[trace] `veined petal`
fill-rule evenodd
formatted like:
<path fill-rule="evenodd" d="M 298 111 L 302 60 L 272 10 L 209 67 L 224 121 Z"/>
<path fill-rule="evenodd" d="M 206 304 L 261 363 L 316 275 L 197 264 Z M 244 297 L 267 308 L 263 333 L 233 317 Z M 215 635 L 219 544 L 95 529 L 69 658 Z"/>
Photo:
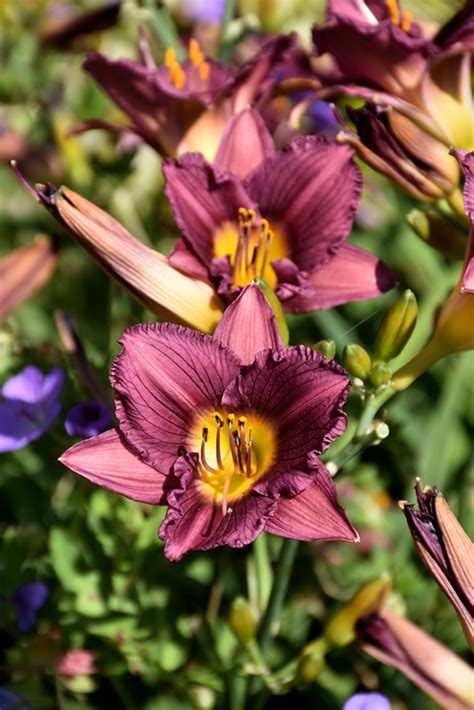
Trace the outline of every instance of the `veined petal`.
<path fill-rule="evenodd" d="M 248 179 L 248 192 L 258 204 L 260 212 L 274 225 L 282 224 L 290 249 L 290 258 L 301 270 L 310 271 L 326 262 L 347 237 L 351 229 L 354 216 L 359 204 L 362 182 L 361 174 L 353 159 L 354 153 L 350 147 L 320 137 L 304 137 L 296 140 L 253 170 Z"/>
<path fill-rule="evenodd" d="M 168 512 L 159 532 L 160 538 L 166 541 L 165 554 L 172 561 L 178 560 L 192 550 L 207 550 L 223 545 L 239 548 L 252 542 L 263 529 L 268 518 L 274 510 L 276 502 L 269 498 L 251 493 L 234 502 L 224 516 L 221 506 L 215 504 L 211 498 L 206 499 L 201 489 L 200 481 L 195 477 L 197 455 L 187 455 L 179 457 L 174 468 L 174 473 L 180 482 L 180 488 L 172 491 L 168 497 Z"/>
<path fill-rule="evenodd" d="M 214 232 L 227 222 L 237 222 L 239 207 L 255 209 L 255 206 L 238 177 L 229 173 L 220 173 L 205 161 L 202 155 L 189 153 L 184 155 L 180 160 L 166 160 L 163 166 L 166 182 L 165 192 L 170 201 L 177 222 L 194 252 L 206 266 L 214 256 L 213 249 L 213 240 Z"/>
<path fill-rule="evenodd" d="M 304 490 L 314 478 L 315 472 L 308 464 L 308 454 L 313 451 L 319 454 L 323 453 L 334 439 L 343 433 L 346 425 L 346 415 L 341 411 L 351 385 L 343 369 L 305 345 L 275 351 L 268 350 L 257 353 L 255 362 L 243 370 L 241 375 L 231 382 L 225 391 L 222 400 L 224 404 L 238 411 L 253 410 L 266 417 L 276 431 L 277 452 L 276 461 L 266 476 L 256 482 L 253 489 L 262 494 L 274 497 L 280 495 L 294 496 Z"/>
<path fill-rule="evenodd" d="M 117 430 L 109 430 L 99 435 L 82 441 L 69 448 L 59 459 L 67 467 L 98 485 L 118 493 L 126 497 L 136 501 L 157 505 L 166 503 L 167 490 L 172 487 L 171 479 L 155 468 L 144 463 L 139 456 L 128 444 Z"/>
<path fill-rule="evenodd" d="M 219 318 L 222 307 L 212 288 L 203 282 L 196 282 L 171 267 L 164 256 L 135 239 L 127 230 L 109 215 L 73 191 L 64 188 L 53 194 L 51 211 L 72 233 L 78 242 L 97 262 L 103 269 L 113 277 L 135 297 L 154 312 L 168 319 L 188 324 L 208 332 L 214 328 Z"/>
<path fill-rule="evenodd" d="M 265 525 L 266 532 L 285 537 L 305 541 L 332 540 L 341 540 L 358 541 L 358 535 L 348 519 L 343 508 L 337 501 L 336 490 L 334 485 L 325 466 L 313 456 L 315 470 L 315 478 L 303 492 L 292 498 L 279 498 L 276 510 Z"/>
<path fill-rule="evenodd" d="M 214 337 L 234 351 L 240 358 L 244 365 L 251 364 L 255 359 L 256 353 L 267 348 L 278 349 L 284 347 L 276 321 L 274 312 L 259 286 L 255 284 L 248 284 L 242 291 L 236 300 L 227 308 L 216 329 Z"/>
<path fill-rule="evenodd" d="M 232 118 L 222 138 L 214 163 L 219 169 L 229 171 L 238 175 L 241 179 L 245 179 L 250 172 L 268 157 L 272 156 L 275 151 L 272 138 L 263 120 L 258 112 L 248 106 Z"/>
<path fill-rule="evenodd" d="M 10 312 L 42 287 L 54 271 L 58 258 L 58 247 L 52 239 L 44 235 L 38 235 L 31 244 L 18 248 L 0 259 L 0 318 L 6 317 Z"/>
<path fill-rule="evenodd" d="M 235 377 L 240 368 L 240 361 L 234 353 L 215 339 L 193 330 L 168 324 L 146 323 L 125 330 L 120 340 L 123 349 L 112 366 L 110 378 L 116 393 L 116 413 L 120 423 L 120 430 L 145 461 L 167 474 L 175 461 L 181 448 L 187 444 L 196 418 L 209 414 L 218 404 L 228 382 Z"/>

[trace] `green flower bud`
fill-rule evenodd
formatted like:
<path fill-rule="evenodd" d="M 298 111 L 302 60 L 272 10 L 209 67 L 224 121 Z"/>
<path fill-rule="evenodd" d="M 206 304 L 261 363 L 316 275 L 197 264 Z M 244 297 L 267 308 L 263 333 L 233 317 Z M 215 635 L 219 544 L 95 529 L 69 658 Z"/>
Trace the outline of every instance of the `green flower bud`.
<path fill-rule="evenodd" d="M 239 641 L 244 646 L 248 646 L 251 642 L 255 640 L 256 632 L 256 623 L 248 600 L 243 597 L 238 597 L 232 602 L 228 619 L 230 627 Z"/>
<path fill-rule="evenodd" d="M 388 311 L 382 322 L 378 332 L 375 344 L 375 354 L 377 358 L 387 362 L 394 358 L 402 351 L 412 334 L 416 324 L 418 312 L 418 307 L 416 298 L 414 294 L 411 290 L 406 290 L 397 300 Z"/>
<path fill-rule="evenodd" d="M 379 387 L 384 385 L 388 385 L 391 381 L 392 375 L 391 369 L 385 363 L 379 362 L 372 367 L 370 374 L 370 379 L 372 383 L 375 387 Z"/>
<path fill-rule="evenodd" d="M 414 208 L 407 216 L 406 220 L 417 236 L 449 258 L 454 259 L 463 259 L 466 247 L 466 239 L 464 234 L 445 218 L 437 213 L 431 210 L 424 212 Z"/>
<path fill-rule="evenodd" d="M 363 380 L 367 378 L 371 369 L 371 360 L 370 356 L 362 346 L 355 344 L 351 344 L 344 347 L 343 358 L 343 362 L 344 366 L 350 374 Z"/>
<path fill-rule="evenodd" d="M 320 353 L 329 359 L 334 359 L 336 352 L 336 344 L 334 340 L 328 339 L 324 339 L 319 341 L 312 346 L 314 350 Z"/>
<path fill-rule="evenodd" d="M 253 280 L 261 289 L 269 302 L 275 315 L 277 325 L 284 345 L 288 347 L 289 341 L 289 330 L 284 315 L 281 303 L 270 286 L 261 278 L 258 277 Z"/>
<path fill-rule="evenodd" d="M 323 656 L 317 652 L 303 656 L 300 660 L 298 667 L 298 676 L 301 681 L 308 684 L 315 680 L 323 669 L 325 665 L 325 660 Z"/>

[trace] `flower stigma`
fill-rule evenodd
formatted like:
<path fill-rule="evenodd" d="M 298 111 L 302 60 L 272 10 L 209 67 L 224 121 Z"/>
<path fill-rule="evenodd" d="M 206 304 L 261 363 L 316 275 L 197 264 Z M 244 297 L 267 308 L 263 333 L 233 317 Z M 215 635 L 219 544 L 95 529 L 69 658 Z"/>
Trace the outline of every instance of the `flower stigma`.
<path fill-rule="evenodd" d="M 254 210 L 240 207 L 238 211 L 238 224 L 227 222 L 219 229 L 214 238 L 214 253 L 215 257 L 229 256 L 230 262 L 232 283 L 233 287 L 244 286 L 258 277 L 264 280 L 273 290 L 277 284 L 277 276 L 271 264 L 272 260 L 287 257 L 288 253 L 282 229 L 272 229 L 267 219 L 262 218 L 258 221 Z"/>
<path fill-rule="evenodd" d="M 207 84 L 210 73 L 210 64 L 205 60 L 205 56 L 202 51 L 198 42 L 194 37 L 189 40 L 188 53 L 189 59 L 199 78 L 202 82 Z M 179 90 L 184 89 L 186 84 L 186 74 L 176 57 L 176 53 L 174 48 L 168 47 L 165 52 L 164 59 L 164 65 L 169 69 L 169 81 Z"/>
<path fill-rule="evenodd" d="M 221 506 L 223 517 L 233 511 L 229 503 L 250 492 L 254 483 L 266 473 L 274 460 L 276 445 L 275 432 L 269 421 L 255 414 L 237 415 L 232 412 L 216 411 L 198 421 L 195 431 L 195 437 L 200 439 L 199 448 L 198 474 L 202 484 L 202 489 L 206 497 L 211 497 Z"/>

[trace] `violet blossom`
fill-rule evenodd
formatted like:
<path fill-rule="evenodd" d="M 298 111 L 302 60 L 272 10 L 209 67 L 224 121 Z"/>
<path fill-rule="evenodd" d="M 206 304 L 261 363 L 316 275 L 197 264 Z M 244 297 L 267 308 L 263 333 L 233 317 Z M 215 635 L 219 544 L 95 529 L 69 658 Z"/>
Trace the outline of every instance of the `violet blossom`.
<path fill-rule="evenodd" d="M 111 381 L 115 389 L 118 428 L 78 443 L 63 454 L 61 461 L 74 471 L 103 486 L 135 500 L 169 507 L 159 535 L 165 542 L 165 555 L 173 561 L 194 549 L 206 550 L 223 545 L 239 548 L 253 541 L 261 531 L 302 540 L 338 539 L 355 541 L 358 537 L 337 500 L 334 484 L 319 457 L 345 429 L 346 417 L 342 410 L 350 385 L 343 369 L 307 346 L 283 347 L 272 310 L 257 285 L 248 285 L 225 313 L 213 337 L 172 324 L 147 323 L 126 329 L 120 341 L 123 349 L 111 368 Z"/>
<path fill-rule="evenodd" d="M 75 404 L 69 411 L 65 420 L 65 429 L 70 436 L 79 436 L 88 437 L 95 436 L 103 432 L 110 424 L 112 419 L 112 415 L 109 408 L 101 402 L 96 400 Z"/>
<path fill-rule="evenodd" d="M 59 414 L 61 407 L 59 396 L 64 383 L 64 375 L 61 369 L 57 367 L 53 368 L 48 374 L 44 375 L 36 366 L 31 365 L 25 367 L 22 371 L 5 382 L 2 388 L 3 399 L 0 403 L 0 452 L 12 451 L 20 448 L 41 436 L 50 426 Z"/>
<path fill-rule="evenodd" d="M 163 168 L 166 179 L 165 191 L 171 203 L 177 223 L 184 233 L 169 258 L 171 264 L 185 273 L 214 283 L 220 295 L 233 298 L 245 284 L 259 276 L 273 288 L 286 311 L 298 313 L 327 308 L 350 301 L 378 296 L 395 285 L 392 273 L 377 257 L 353 245 L 346 243 L 359 202 L 362 183 L 360 171 L 354 162 L 352 149 L 321 136 L 298 138 L 280 152 L 275 152 L 272 140 L 258 114 L 249 108 L 235 117 L 224 135 L 214 166 L 207 163 L 199 153 L 187 153 L 179 160 L 166 160 Z M 241 139 L 244 123 L 252 139 L 250 155 L 247 143 L 243 146 Z"/>
<path fill-rule="evenodd" d="M 48 598 L 49 592 L 47 585 L 40 581 L 36 581 L 25 584 L 14 591 L 11 597 L 11 603 L 15 611 L 17 619 L 17 626 L 20 631 L 25 632 L 30 630 L 36 622 L 37 617 L 37 613 L 43 606 Z"/>
<path fill-rule="evenodd" d="M 356 693 L 346 700 L 343 706 L 342 710 L 390 710 L 391 705 L 388 699 L 380 693 L 376 692 L 367 692 L 363 693 Z"/>

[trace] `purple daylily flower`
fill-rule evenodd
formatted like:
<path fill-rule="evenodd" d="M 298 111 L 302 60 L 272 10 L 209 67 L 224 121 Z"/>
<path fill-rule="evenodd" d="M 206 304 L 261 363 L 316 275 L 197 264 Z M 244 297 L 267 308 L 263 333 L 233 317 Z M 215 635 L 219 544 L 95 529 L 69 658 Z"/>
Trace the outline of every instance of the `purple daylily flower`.
<path fill-rule="evenodd" d="M 334 483 L 318 457 L 344 429 L 347 421 L 342 409 L 350 384 L 342 368 L 305 346 L 284 348 L 270 307 L 259 288 L 252 283 L 226 311 L 213 337 L 171 324 L 148 323 L 127 329 L 120 338 L 123 349 L 111 368 L 111 381 L 115 389 L 118 428 L 74 445 L 60 459 L 66 466 L 96 483 L 135 500 L 169 507 L 159 535 L 165 542 L 165 556 L 176 561 L 191 550 L 222 546 L 241 547 L 253 541 L 261 531 L 302 540 L 340 539 L 355 540 L 357 535 L 336 498 Z"/>
<path fill-rule="evenodd" d="M 143 38 L 141 44 L 143 63 L 125 59 L 114 60 L 96 52 L 88 56 L 84 68 L 131 120 L 130 127 L 99 120 L 86 121 L 76 127 L 78 131 L 102 127 L 118 133 L 133 132 L 164 156 L 174 156 L 188 150 L 198 150 L 213 160 L 221 137 L 231 117 L 246 106 L 270 96 L 275 80 L 273 70 L 285 57 L 295 43 L 295 35 L 274 37 L 263 43 L 257 54 L 235 73 L 225 65 L 203 54 L 195 39 L 190 42 L 189 57 L 182 65 L 178 63 L 172 49 L 166 51 L 164 66 L 156 67 L 149 48 Z"/>
<path fill-rule="evenodd" d="M 344 704 L 342 710 L 390 710 L 391 705 L 388 699 L 382 694 L 375 692 L 369 692 L 365 693 L 357 693 L 348 698 Z"/>
<path fill-rule="evenodd" d="M 30 630 L 36 622 L 37 614 L 38 610 L 44 605 L 48 597 L 49 591 L 47 585 L 39 581 L 35 581 L 26 584 L 18 588 L 11 596 L 11 602 L 15 610 L 17 618 L 17 626 L 20 631 L 25 632 Z"/>
<path fill-rule="evenodd" d="M 112 419 L 112 415 L 108 407 L 101 402 L 97 401 L 88 401 L 90 402 L 79 403 L 71 408 L 68 413 L 65 420 L 65 429 L 70 436 L 79 436 L 88 437 L 95 436 L 103 432 L 110 424 Z"/>
<path fill-rule="evenodd" d="M 22 447 L 41 436 L 49 427 L 59 414 L 61 408 L 59 396 L 64 383 L 64 374 L 60 368 L 53 368 L 46 376 L 35 366 L 27 366 L 19 373 L 8 380 L 2 387 L 3 401 L 0 402 L 0 452 L 12 451 Z"/>
<path fill-rule="evenodd" d="M 231 298 L 256 277 L 263 278 L 275 291 L 285 310 L 295 313 L 330 307 L 355 300 L 374 297 L 394 286 L 394 280 L 390 270 L 376 257 L 346 242 L 359 202 L 362 180 L 350 148 L 320 136 L 299 138 L 277 153 L 261 119 L 253 110 L 247 109 L 234 118 L 223 139 L 214 165 L 209 165 L 199 153 L 186 154 L 179 160 L 166 160 L 163 168 L 166 179 L 165 191 L 171 202 L 176 220 L 183 233 L 169 259 L 172 265 L 188 274 L 214 283 L 220 294 Z M 244 123 L 253 149 L 242 148 L 241 136 Z"/>

